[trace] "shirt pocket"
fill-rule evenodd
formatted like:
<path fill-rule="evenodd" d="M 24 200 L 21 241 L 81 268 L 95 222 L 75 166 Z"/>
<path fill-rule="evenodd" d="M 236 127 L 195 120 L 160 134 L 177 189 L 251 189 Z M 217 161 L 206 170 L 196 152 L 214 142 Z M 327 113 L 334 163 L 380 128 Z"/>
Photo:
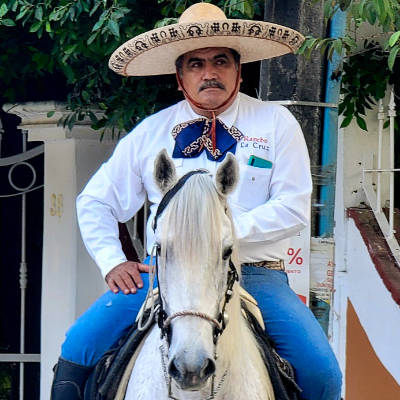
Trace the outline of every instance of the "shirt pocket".
<path fill-rule="evenodd" d="M 269 187 L 272 169 L 268 168 L 260 168 L 240 163 L 239 166 L 239 175 L 240 175 L 238 184 L 230 199 L 233 204 L 241 209 L 248 211 L 266 202 L 269 198 Z"/>

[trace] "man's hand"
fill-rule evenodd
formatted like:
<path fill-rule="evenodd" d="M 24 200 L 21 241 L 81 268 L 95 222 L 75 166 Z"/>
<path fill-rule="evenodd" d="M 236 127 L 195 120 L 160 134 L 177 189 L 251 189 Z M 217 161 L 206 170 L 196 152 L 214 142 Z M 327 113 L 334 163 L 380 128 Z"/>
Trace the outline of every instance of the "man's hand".
<path fill-rule="evenodd" d="M 118 293 L 120 289 L 126 294 L 132 293 L 136 293 L 137 288 L 143 288 L 143 282 L 140 275 L 140 272 L 149 272 L 149 266 L 140 263 L 129 261 L 120 264 L 115 267 L 106 275 L 105 279 L 109 287 L 114 293 Z"/>

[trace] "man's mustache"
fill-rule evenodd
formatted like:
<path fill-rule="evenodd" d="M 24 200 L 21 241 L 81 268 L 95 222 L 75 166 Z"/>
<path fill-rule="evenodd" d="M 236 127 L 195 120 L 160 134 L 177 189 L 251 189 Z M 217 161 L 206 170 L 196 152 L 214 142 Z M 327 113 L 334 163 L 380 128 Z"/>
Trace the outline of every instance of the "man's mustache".
<path fill-rule="evenodd" d="M 220 82 L 219 82 L 216 80 L 211 80 L 204 82 L 200 87 L 198 91 L 199 92 L 200 92 L 205 89 L 210 88 L 219 88 L 225 90 L 225 86 Z"/>

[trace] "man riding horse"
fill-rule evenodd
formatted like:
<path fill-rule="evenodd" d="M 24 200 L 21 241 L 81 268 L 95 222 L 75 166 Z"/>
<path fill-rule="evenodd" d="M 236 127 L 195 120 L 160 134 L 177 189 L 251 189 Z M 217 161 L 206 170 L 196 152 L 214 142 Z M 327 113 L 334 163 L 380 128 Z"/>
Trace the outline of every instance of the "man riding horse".
<path fill-rule="evenodd" d="M 83 389 L 88 375 L 98 360 L 131 326 L 146 295 L 148 279 L 146 260 L 142 263 L 127 261 L 118 238 L 118 222 L 128 221 L 142 206 L 147 195 L 152 204 L 147 232 L 148 254 L 154 241 L 151 225 L 161 196 L 153 180 L 153 165 L 156 156 L 164 147 L 172 158 L 178 175 L 203 167 L 213 174 L 228 152 L 234 153 L 239 164 L 240 182 L 228 199 L 238 240 L 242 275 L 242 285 L 258 301 L 267 331 L 274 341 L 278 352 L 293 364 L 297 382 L 302 390 L 301 398 L 311 400 L 338 400 L 341 392 L 341 372 L 324 333 L 313 315 L 289 287 L 284 265 L 288 240 L 308 224 L 312 186 L 308 152 L 300 126 L 290 112 L 284 107 L 263 102 L 240 93 L 241 63 L 271 58 L 295 51 L 303 41 L 302 35 L 292 29 L 266 22 L 227 19 L 219 8 L 208 3 L 199 3 L 190 7 L 182 14 L 179 23 L 155 29 L 131 39 L 114 52 L 108 65 L 116 72 L 126 76 L 176 74 L 179 90 L 183 91 L 184 100 L 147 118 L 120 141 L 110 159 L 100 167 L 79 196 L 77 202 L 78 218 L 83 240 L 90 254 L 98 265 L 111 290 L 98 299 L 75 323 L 67 333 L 55 374 L 52 390 L 52 400 L 83 399 Z"/>

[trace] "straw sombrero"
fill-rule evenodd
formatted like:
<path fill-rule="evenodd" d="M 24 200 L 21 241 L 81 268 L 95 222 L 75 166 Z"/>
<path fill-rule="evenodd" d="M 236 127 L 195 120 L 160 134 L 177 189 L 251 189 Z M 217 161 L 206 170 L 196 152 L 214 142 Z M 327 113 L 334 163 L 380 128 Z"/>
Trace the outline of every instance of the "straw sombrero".
<path fill-rule="evenodd" d="M 225 47 L 235 49 L 241 56 L 241 63 L 263 60 L 296 51 L 305 39 L 299 32 L 289 28 L 269 22 L 234 19 L 227 19 L 223 11 L 216 6 L 209 3 L 197 3 L 188 8 L 181 16 L 178 23 L 154 29 L 131 39 L 119 47 L 110 57 L 109 66 L 116 73 L 127 76 L 144 76 L 170 74 L 175 73 L 175 60 L 181 55 L 187 52 L 206 47 Z"/>

